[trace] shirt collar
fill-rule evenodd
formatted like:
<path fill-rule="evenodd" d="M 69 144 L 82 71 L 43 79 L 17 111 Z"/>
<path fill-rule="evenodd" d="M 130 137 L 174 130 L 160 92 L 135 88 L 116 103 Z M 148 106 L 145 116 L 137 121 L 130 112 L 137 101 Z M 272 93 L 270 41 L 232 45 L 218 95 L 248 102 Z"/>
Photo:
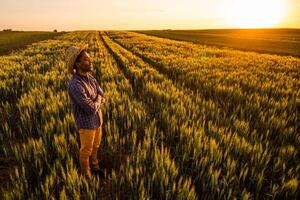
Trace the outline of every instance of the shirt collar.
<path fill-rule="evenodd" d="M 86 76 L 81 75 L 77 73 L 75 73 L 75 75 L 81 78 L 88 80 L 89 74 L 88 72 Z"/>

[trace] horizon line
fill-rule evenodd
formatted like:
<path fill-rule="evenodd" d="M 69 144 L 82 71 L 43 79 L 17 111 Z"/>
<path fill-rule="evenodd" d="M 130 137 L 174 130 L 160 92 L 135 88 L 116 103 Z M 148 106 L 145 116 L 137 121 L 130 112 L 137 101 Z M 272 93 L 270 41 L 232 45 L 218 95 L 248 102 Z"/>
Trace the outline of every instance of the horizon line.
<path fill-rule="evenodd" d="M 22 32 L 22 31 L 26 32 L 26 31 L 30 32 L 29 31 L 35 32 L 33 31 L 40 32 L 51 32 L 55 30 L 56 30 L 59 32 L 63 32 L 63 31 L 67 32 L 78 31 L 102 31 L 100 30 L 107 31 L 147 31 L 166 30 L 263 30 L 286 29 L 299 29 L 300 31 L 300 27 L 292 27 L 294 28 L 288 27 L 273 27 L 275 28 L 269 27 L 261 27 L 257 28 L 203 28 L 179 29 L 166 28 L 162 29 L 82 29 L 64 30 L 55 29 L 49 30 L 28 30 L 7 28 L 3 28 L 0 30 L 1 32 L 5 32 L 5 30 L 9 30 L 17 32 L 18 31 Z"/>

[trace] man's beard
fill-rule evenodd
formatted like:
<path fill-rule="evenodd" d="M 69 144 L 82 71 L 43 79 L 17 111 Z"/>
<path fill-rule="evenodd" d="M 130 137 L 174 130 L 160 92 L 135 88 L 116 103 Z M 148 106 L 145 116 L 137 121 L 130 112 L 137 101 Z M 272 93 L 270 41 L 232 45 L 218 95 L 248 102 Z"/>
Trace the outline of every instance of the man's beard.
<path fill-rule="evenodd" d="M 82 68 L 81 71 L 85 73 L 88 72 L 92 71 L 93 67 L 92 63 L 89 69 Z"/>
<path fill-rule="evenodd" d="M 85 73 L 88 72 L 92 71 L 92 69 L 81 69 L 81 71 Z"/>

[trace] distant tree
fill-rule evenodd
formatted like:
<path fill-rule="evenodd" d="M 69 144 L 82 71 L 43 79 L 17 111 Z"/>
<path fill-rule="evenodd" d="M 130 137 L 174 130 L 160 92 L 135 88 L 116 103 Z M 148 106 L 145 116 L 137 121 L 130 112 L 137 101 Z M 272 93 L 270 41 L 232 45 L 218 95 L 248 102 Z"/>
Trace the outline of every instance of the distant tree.
<path fill-rule="evenodd" d="M 57 28 L 56 30 L 55 28 L 53 32 L 57 32 Z"/>
<path fill-rule="evenodd" d="M 3 29 L 3 31 L 12 31 L 12 29 Z"/>

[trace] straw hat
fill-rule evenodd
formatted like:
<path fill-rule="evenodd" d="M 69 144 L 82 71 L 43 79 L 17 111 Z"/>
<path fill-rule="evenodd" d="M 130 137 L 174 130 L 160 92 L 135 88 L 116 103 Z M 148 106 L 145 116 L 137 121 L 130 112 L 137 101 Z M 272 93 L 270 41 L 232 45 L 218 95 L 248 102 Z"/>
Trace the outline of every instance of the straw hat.
<path fill-rule="evenodd" d="M 70 46 L 66 51 L 66 65 L 68 69 L 68 73 L 74 74 L 75 72 L 73 68 L 73 67 L 75 63 L 76 59 L 80 53 L 84 50 L 87 50 L 87 46 L 82 47 Z"/>

